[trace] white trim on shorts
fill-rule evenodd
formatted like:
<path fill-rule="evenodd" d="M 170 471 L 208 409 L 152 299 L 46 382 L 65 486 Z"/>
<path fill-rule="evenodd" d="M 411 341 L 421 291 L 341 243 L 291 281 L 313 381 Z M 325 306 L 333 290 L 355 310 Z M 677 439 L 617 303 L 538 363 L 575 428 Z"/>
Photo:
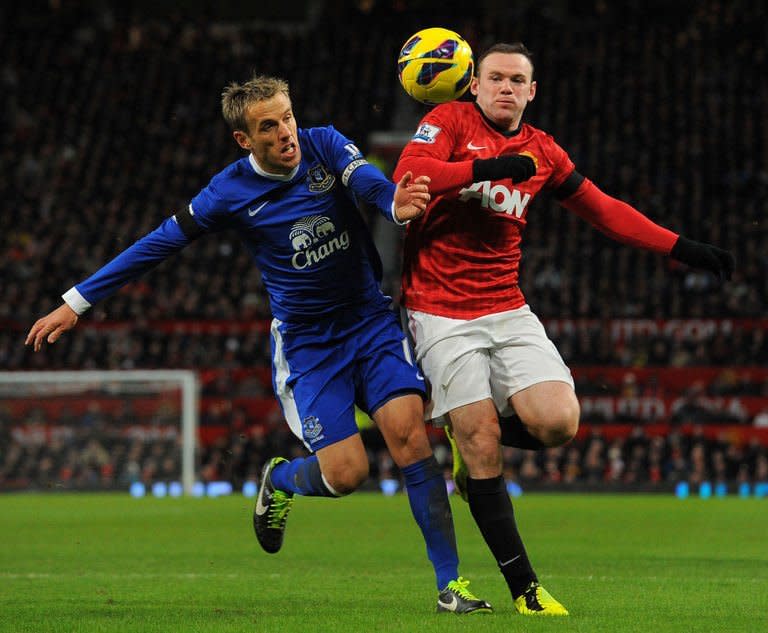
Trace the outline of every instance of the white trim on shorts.
<path fill-rule="evenodd" d="M 292 388 L 288 387 L 287 382 L 291 372 L 290 367 L 284 353 L 282 334 L 279 328 L 283 323 L 274 317 L 271 324 L 271 334 L 274 340 L 273 364 L 275 369 L 276 394 L 282 406 L 285 419 L 292 433 L 311 451 L 313 450 L 304 439 L 302 431 L 302 425 Z"/>
<path fill-rule="evenodd" d="M 548 338 L 541 322 L 527 304 L 517 309 L 466 320 L 444 317 L 407 309 L 409 331 L 414 342 L 416 358 L 430 386 L 430 399 L 425 410 L 425 419 L 440 418 L 452 409 L 490 398 L 503 416 L 514 412 L 507 401 L 514 394 L 535 384 L 550 381 L 564 382 L 574 387 L 572 375 L 552 341 Z"/>

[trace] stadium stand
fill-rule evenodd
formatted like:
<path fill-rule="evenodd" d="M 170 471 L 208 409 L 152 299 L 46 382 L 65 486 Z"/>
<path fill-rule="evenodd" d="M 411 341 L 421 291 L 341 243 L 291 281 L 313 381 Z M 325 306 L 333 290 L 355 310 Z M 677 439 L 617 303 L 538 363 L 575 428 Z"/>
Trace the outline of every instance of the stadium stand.
<path fill-rule="evenodd" d="M 218 111 L 221 87 L 256 70 L 288 77 L 300 125 L 332 123 L 368 151 L 368 133 L 419 117 L 414 104 L 405 104 L 394 74 L 395 52 L 408 35 L 426 24 L 441 23 L 464 34 L 477 52 L 492 41 L 522 39 L 535 51 L 539 94 L 526 117 L 557 136 L 582 172 L 664 225 L 737 252 L 739 265 L 734 280 L 713 292 L 713 279 L 656 256 L 621 247 L 546 199 L 530 210 L 521 287 L 574 372 L 583 409 L 583 430 L 569 446 L 537 453 L 507 450 L 508 477 L 527 487 L 661 489 L 680 481 L 768 482 L 768 224 L 768 134 L 764 106 L 768 98 L 768 49 L 762 27 L 768 18 L 762 3 L 708 1 L 664 3 L 647 13 L 643 3 L 561 2 L 542 9 L 536 3 L 516 2 L 504 20 L 479 6 L 472 17 L 447 16 L 423 7 L 406 11 L 408 2 L 320 3 L 324 11 L 291 29 L 217 13 L 214 6 L 197 18 L 144 10 L 146 3 L 56 2 L 0 5 L 0 23 L 16 25 L 0 38 L 0 264 L 0 365 L 4 370 L 193 368 L 203 377 L 200 471 L 204 480 L 253 481 L 268 455 L 302 450 L 287 429 L 270 391 L 268 305 L 259 275 L 232 234 L 202 240 L 95 309 L 67 336 L 35 355 L 22 344 L 27 327 L 57 304 L 61 293 L 182 206 L 221 167 L 239 155 Z M 0 401 L 0 490 L 110 488 L 170 479 L 179 469 L 178 437 L 141 433 L 158 411 L 104 410 L 75 403 L 26 408 L 5 395 Z M 372 463 L 372 479 L 392 476 L 392 466 L 376 429 L 364 432 Z M 446 470 L 450 457 L 440 432 L 432 436 Z M 568 22 L 555 43 L 549 27 Z M 605 28 L 624 19 L 626 29 Z"/>

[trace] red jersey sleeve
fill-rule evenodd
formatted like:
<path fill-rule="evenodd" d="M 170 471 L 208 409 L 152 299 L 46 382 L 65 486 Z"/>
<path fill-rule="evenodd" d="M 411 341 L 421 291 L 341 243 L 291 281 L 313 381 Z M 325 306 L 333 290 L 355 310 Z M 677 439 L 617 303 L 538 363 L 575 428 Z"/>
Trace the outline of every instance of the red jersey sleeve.
<path fill-rule="evenodd" d="M 416 176 L 427 174 L 431 177 L 430 192 L 434 195 L 472 183 L 472 160 L 451 162 L 450 158 L 459 137 L 456 123 L 459 118 L 453 112 L 452 103 L 436 107 L 422 119 L 416 132 L 402 152 L 392 178 L 396 182 L 409 170 Z"/>
<path fill-rule="evenodd" d="M 655 223 L 628 204 L 604 193 L 588 179 L 585 179 L 571 196 L 560 201 L 560 204 L 589 222 L 612 239 L 629 245 L 665 254 L 669 254 L 679 235 Z"/>

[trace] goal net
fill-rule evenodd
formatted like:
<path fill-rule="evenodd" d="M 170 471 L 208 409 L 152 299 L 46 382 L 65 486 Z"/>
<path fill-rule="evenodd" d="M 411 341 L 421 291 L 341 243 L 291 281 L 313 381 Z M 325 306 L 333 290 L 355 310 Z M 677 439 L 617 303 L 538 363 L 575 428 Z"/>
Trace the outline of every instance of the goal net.
<path fill-rule="evenodd" d="M 196 450 L 199 407 L 198 379 L 194 371 L 183 370 L 119 370 L 115 371 L 64 371 L 0 372 L 0 490 L 128 490 L 133 484 L 177 494 L 191 494 L 196 480 Z"/>

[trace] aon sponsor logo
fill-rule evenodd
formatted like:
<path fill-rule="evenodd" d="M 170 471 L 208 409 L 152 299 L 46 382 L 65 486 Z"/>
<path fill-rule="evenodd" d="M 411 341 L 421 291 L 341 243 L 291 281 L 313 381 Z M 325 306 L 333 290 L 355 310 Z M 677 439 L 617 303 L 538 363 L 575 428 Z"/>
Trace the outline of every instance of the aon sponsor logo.
<path fill-rule="evenodd" d="M 482 207 L 521 218 L 531 197 L 529 193 L 522 194 L 518 189 L 509 190 L 505 185 L 497 184 L 492 186 L 490 181 L 473 183 L 470 187 L 460 189 L 459 196 L 460 200 L 465 201 L 475 198 L 479 200 Z"/>

